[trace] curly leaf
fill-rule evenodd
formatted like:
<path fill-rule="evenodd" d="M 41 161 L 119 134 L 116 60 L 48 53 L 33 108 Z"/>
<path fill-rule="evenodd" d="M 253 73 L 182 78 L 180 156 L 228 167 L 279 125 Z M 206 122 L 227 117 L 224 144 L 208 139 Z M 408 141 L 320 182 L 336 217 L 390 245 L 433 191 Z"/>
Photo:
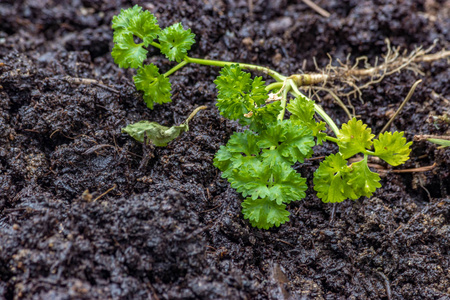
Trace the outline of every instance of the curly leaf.
<path fill-rule="evenodd" d="M 159 69 L 155 65 L 151 64 L 145 66 L 138 69 L 137 74 L 133 78 L 136 88 L 144 92 L 144 100 L 146 103 L 148 108 L 152 109 L 155 103 L 161 104 L 171 102 L 171 84 L 168 78 L 160 74 L 159 73 Z"/>
<path fill-rule="evenodd" d="M 257 136 L 252 132 L 247 130 L 241 133 L 235 132 L 230 138 L 226 146 L 221 146 L 219 151 L 216 154 L 214 160 L 214 166 L 218 167 L 222 172 L 226 172 L 229 168 L 234 169 L 238 168 L 247 163 L 252 163 L 254 159 L 258 157 L 260 150 L 256 143 Z M 228 172 L 221 177 L 228 178 Z"/>
<path fill-rule="evenodd" d="M 249 128 L 257 132 L 261 132 L 265 130 L 269 124 L 276 122 L 278 116 L 282 109 L 281 103 L 277 101 L 277 102 L 270 103 L 264 106 L 255 108 L 253 111 L 253 115 L 248 119 L 250 127 Z"/>
<path fill-rule="evenodd" d="M 371 134 L 371 129 L 365 124 L 360 120 L 354 118 L 346 124 L 342 124 L 342 128 L 339 132 L 338 137 L 338 144 L 340 151 L 344 158 L 348 158 L 358 153 L 363 152 L 367 149 L 371 147 L 373 136 L 375 135 Z"/>
<path fill-rule="evenodd" d="M 339 152 L 328 156 L 320 165 L 314 174 L 314 189 L 317 193 L 317 195 L 324 203 L 330 202 L 332 203 L 341 202 L 349 198 L 354 199 L 358 198 L 349 184 L 347 178 L 350 171 L 349 167 L 347 166 L 347 162 Z"/>
<path fill-rule="evenodd" d="M 393 166 L 397 166 L 402 164 L 409 159 L 409 155 L 411 151 L 410 147 L 412 144 L 412 142 L 407 143 L 405 138 L 403 136 L 403 132 L 395 132 L 392 134 L 391 132 L 387 132 L 379 135 L 379 139 L 374 140 L 375 157 L 377 156 Z"/>
<path fill-rule="evenodd" d="M 259 107 L 264 104 L 268 96 L 263 82 L 260 77 L 256 77 L 253 81 L 250 77 L 250 74 L 242 71 L 238 65 L 226 66 L 221 70 L 220 75 L 214 82 L 218 89 L 218 100 L 216 105 L 223 116 L 232 120 L 239 120 L 241 125 L 250 125 L 254 117 L 260 125 L 265 122 L 260 117 L 267 116 L 272 116 L 278 108 L 278 106 L 272 106 L 267 108 Z"/>
<path fill-rule="evenodd" d="M 174 61 L 180 62 L 184 59 L 187 54 L 187 52 L 195 42 L 195 34 L 191 33 L 190 29 L 185 30 L 180 23 L 176 23 L 160 32 L 159 37 L 159 41 L 161 45 L 161 51 L 169 60 Z"/>
<path fill-rule="evenodd" d="M 120 42 L 115 44 L 113 48 L 111 53 L 115 63 L 122 68 L 137 68 L 141 66 L 143 62 L 146 57 L 148 51 L 143 48 L 143 43 L 137 44 L 134 42 L 132 33 L 124 33 Z"/>
<path fill-rule="evenodd" d="M 263 198 L 267 198 L 280 204 L 289 202 L 299 200 L 305 197 L 306 183 L 306 179 L 303 178 L 288 165 L 284 164 L 279 164 L 271 166 L 263 160 L 262 162 L 256 161 L 252 164 L 245 165 L 239 169 L 234 169 L 231 175 L 228 179 L 232 187 L 245 196 L 251 195 L 252 199 Z"/>
<path fill-rule="evenodd" d="M 262 199 L 261 198 L 253 200 L 252 198 L 247 198 L 242 204 L 242 211 L 244 218 L 249 220 L 252 226 L 262 229 L 268 229 L 274 226 L 279 226 L 290 220 L 289 217 L 290 213 L 286 209 L 286 205 L 277 203 L 266 198 Z"/>
<path fill-rule="evenodd" d="M 381 187 L 380 181 L 380 177 L 377 173 L 371 172 L 367 164 L 367 160 L 365 159 L 361 161 L 351 164 L 350 168 L 350 172 L 348 178 L 348 183 L 352 188 L 357 198 L 363 196 L 370 197 L 376 189 Z"/>
<path fill-rule="evenodd" d="M 262 148 L 266 148 L 263 152 L 263 157 L 269 157 L 272 165 L 286 160 L 292 164 L 298 161 L 303 162 L 305 158 L 309 157 L 313 154 L 312 147 L 315 145 L 311 130 L 300 125 L 295 125 L 291 120 L 284 120 L 269 125 L 265 131 L 261 133 L 258 145 Z"/>
<path fill-rule="evenodd" d="M 144 121 L 140 121 L 129 125 L 121 129 L 122 133 L 126 133 L 143 144 L 145 135 L 154 145 L 159 147 L 166 146 L 171 141 L 178 137 L 180 134 L 189 130 L 188 124 L 186 123 L 179 126 L 175 126 L 169 127 L 163 126 L 155 122 Z"/>
<path fill-rule="evenodd" d="M 304 95 L 299 95 L 286 106 L 291 115 L 290 119 L 296 124 L 302 125 L 307 127 L 312 130 L 313 136 L 317 137 L 317 143 L 322 144 L 324 137 L 325 139 L 326 134 L 321 132 L 327 128 L 324 122 L 316 122 L 314 118 L 315 111 L 314 110 L 314 101 L 307 99 Z"/>
<path fill-rule="evenodd" d="M 148 11 L 143 11 L 142 13 L 142 8 L 137 5 L 133 6 L 135 7 L 120 11 L 122 12 L 118 15 L 113 17 L 112 22 L 112 28 L 114 31 L 114 42 L 121 43 L 123 39 L 123 35 L 130 33 L 138 37 L 143 40 L 145 46 L 148 46 L 157 36 L 160 31 L 160 28 L 154 15 Z"/>
<path fill-rule="evenodd" d="M 249 96 L 251 100 L 256 106 L 260 106 L 265 104 L 265 102 L 268 98 L 268 93 L 266 90 L 265 81 L 263 81 L 261 76 L 259 76 L 254 78 L 251 84 L 251 88 L 249 92 Z"/>
<path fill-rule="evenodd" d="M 121 11 L 119 15 L 113 16 L 112 23 L 112 28 L 114 31 L 114 39 L 115 43 L 116 41 L 121 39 L 121 35 L 125 33 L 130 33 L 128 29 L 130 25 L 130 20 L 134 18 L 140 14 L 142 10 L 142 7 L 135 5 L 134 7 L 126 9 L 121 9 Z"/>

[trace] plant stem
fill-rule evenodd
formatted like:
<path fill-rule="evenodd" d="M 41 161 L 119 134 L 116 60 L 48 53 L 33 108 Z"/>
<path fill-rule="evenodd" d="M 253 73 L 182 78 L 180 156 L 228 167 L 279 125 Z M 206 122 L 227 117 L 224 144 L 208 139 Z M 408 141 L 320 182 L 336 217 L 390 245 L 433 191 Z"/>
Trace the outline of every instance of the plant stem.
<path fill-rule="evenodd" d="M 331 137 L 327 135 L 325 138 L 327 140 L 333 142 L 337 144 L 339 140 L 336 138 Z"/>
<path fill-rule="evenodd" d="M 189 63 L 187 61 L 183 61 L 165 73 L 164 76 L 167 77 L 169 76 L 186 65 Z"/>
<path fill-rule="evenodd" d="M 281 102 L 282 109 L 278 116 L 277 120 L 282 121 L 284 118 L 287 101 L 287 95 L 291 88 L 291 84 L 292 80 L 288 79 L 286 83 L 282 92 L 282 99 L 280 100 Z"/>
<path fill-rule="evenodd" d="M 201 110 L 207 109 L 207 106 L 200 106 L 196 108 L 183 123 L 183 124 L 187 124 L 197 113 Z"/>
<path fill-rule="evenodd" d="M 237 64 L 244 69 L 262 72 L 274 78 L 277 82 L 271 84 L 266 87 L 266 90 L 270 90 L 275 88 L 282 87 L 285 80 L 288 80 L 288 84 L 283 92 L 282 105 L 282 111 L 278 117 L 279 120 L 283 120 L 284 117 L 287 99 L 287 94 L 292 88 L 292 93 L 296 96 L 302 96 L 311 101 L 298 90 L 298 88 L 292 79 L 288 79 L 284 76 L 275 71 L 268 68 L 250 64 L 232 62 L 194 58 L 186 56 L 182 62 L 164 74 L 167 77 L 186 65 L 188 63 L 222 67 Z M 325 111 L 318 104 L 314 104 L 314 109 L 330 127 L 337 137 L 339 131 L 338 127 Z M 151 45 L 160 48 L 159 44 L 153 42 Z"/>
<path fill-rule="evenodd" d="M 268 68 L 255 65 L 242 63 L 213 60 L 194 58 L 187 56 L 183 59 L 189 63 L 193 63 L 203 65 L 217 66 L 220 67 L 229 66 L 234 64 L 238 64 L 241 68 L 246 69 L 253 71 L 257 71 L 262 72 L 270 76 L 279 82 L 282 82 L 287 78 L 275 71 Z"/>
<path fill-rule="evenodd" d="M 338 137 L 339 129 L 335 123 L 331 118 L 323 109 L 319 104 L 314 103 L 314 108 L 315 112 L 321 116 L 323 120 L 327 123 L 335 134 Z M 304 97 L 310 101 L 313 101 L 301 93 L 298 89 L 297 85 L 293 82 L 291 84 L 292 89 L 292 93 L 296 96 L 300 96 Z"/>
<path fill-rule="evenodd" d="M 155 47 L 159 49 L 161 49 L 161 45 L 160 44 L 155 42 L 151 42 L 150 45 Z"/>
<path fill-rule="evenodd" d="M 314 104 L 314 110 L 315 110 L 317 114 L 319 114 L 322 118 L 330 127 L 335 134 L 337 137 L 339 133 L 339 129 L 335 123 L 323 109 L 320 105 L 316 104 Z"/>
<path fill-rule="evenodd" d="M 269 91 L 277 88 L 281 88 L 283 86 L 283 82 L 276 82 L 272 83 L 267 86 L 266 86 L 265 90 L 266 88 L 266 91 Z"/>
<path fill-rule="evenodd" d="M 368 150 L 366 150 L 363 152 L 365 156 L 368 155 L 375 156 L 375 152 Z"/>

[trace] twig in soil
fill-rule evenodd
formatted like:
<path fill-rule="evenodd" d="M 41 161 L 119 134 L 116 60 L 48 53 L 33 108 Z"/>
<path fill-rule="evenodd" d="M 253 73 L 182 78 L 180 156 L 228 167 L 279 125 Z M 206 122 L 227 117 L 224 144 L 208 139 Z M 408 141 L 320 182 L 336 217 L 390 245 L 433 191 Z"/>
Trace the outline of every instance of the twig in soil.
<path fill-rule="evenodd" d="M 100 81 L 94 79 L 84 78 L 76 78 L 68 76 L 67 76 L 63 79 L 72 84 L 82 85 L 81 84 L 87 85 L 91 85 L 91 84 L 102 88 L 112 92 L 115 93 L 119 94 L 121 93 L 117 90 L 104 84 Z"/>
<path fill-rule="evenodd" d="M 386 290 L 386 295 L 387 293 L 388 300 L 390 300 L 392 299 L 392 295 L 390 286 L 390 282 L 387 276 L 381 272 L 377 271 L 376 272 L 384 281 L 385 286 Z"/>
<path fill-rule="evenodd" d="M 378 136 L 382 133 L 387 130 L 393 121 L 401 111 L 405 105 L 410 99 L 419 83 L 423 82 L 422 81 L 421 78 L 414 83 L 406 97 L 400 106 L 395 113 L 379 133 Z"/>
<path fill-rule="evenodd" d="M 212 211 L 222 206 L 222 204 L 220 204 L 210 209 L 199 212 L 200 213 L 204 213 Z"/>
<path fill-rule="evenodd" d="M 159 298 L 154 288 L 150 282 L 147 282 L 147 284 L 151 291 L 155 300 L 159 300 Z"/>
<path fill-rule="evenodd" d="M 118 186 L 115 184 L 114 183 L 113 187 L 112 187 L 105 192 L 94 199 L 93 202 L 95 202 L 99 199 L 107 194 L 116 188 Z"/>
<path fill-rule="evenodd" d="M 318 157 L 308 158 L 304 160 L 307 161 L 321 160 L 326 158 L 326 156 L 320 156 Z"/>
<path fill-rule="evenodd" d="M 248 0 L 247 3 L 248 3 L 249 15 L 250 19 L 253 20 L 253 11 L 254 9 L 253 0 Z"/>
<path fill-rule="evenodd" d="M 200 228 L 194 231 L 190 234 L 186 236 L 183 240 L 189 240 L 194 237 L 198 235 L 211 228 L 214 225 L 209 225 L 207 226 L 206 226 L 202 228 Z"/>
<path fill-rule="evenodd" d="M 333 203 L 333 207 L 332 208 L 330 220 L 329 225 L 332 225 L 334 221 L 336 210 L 337 205 L 336 204 L 338 203 Z"/>
<path fill-rule="evenodd" d="M 81 154 L 86 155 L 88 155 L 93 153 L 101 149 L 106 147 L 110 147 L 115 148 L 115 146 L 107 144 L 99 144 L 101 145 L 96 145 L 90 148 Z"/>
<path fill-rule="evenodd" d="M 292 244 L 286 241 L 280 239 L 276 239 L 276 241 L 281 242 L 295 248 L 296 247 Z"/>
<path fill-rule="evenodd" d="M 409 173 L 422 172 L 426 172 L 431 170 L 433 169 L 438 165 L 434 162 L 433 165 L 429 166 L 405 169 L 397 170 L 386 169 L 385 167 L 379 164 L 372 163 L 368 163 L 367 165 L 372 168 L 377 169 L 378 172 L 383 173 Z M 348 159 L 350 163 L 358 162 L 362 160 L 362 158 L 355 157 L 355 158 Z"/>
<path fill-rule="evenodd" d="M 314 1 L 308 0 L 301 0 L 312 9 L 321 15 L 326 18 L 330 17 L 330 13 L 313 2 Z"/>
<path fill-rule="evenodd" d="M 405 173 L 422 172 L 426 172 L 431 170 L 435 168 L 437 165 L 435 162 L 433 165 L 429 166 L 414 168 L 398 170 L 384 170 L 385 171 L 383 172 L 390 173 Z M 382 172 L 383 170 L 378 170 Z"/>

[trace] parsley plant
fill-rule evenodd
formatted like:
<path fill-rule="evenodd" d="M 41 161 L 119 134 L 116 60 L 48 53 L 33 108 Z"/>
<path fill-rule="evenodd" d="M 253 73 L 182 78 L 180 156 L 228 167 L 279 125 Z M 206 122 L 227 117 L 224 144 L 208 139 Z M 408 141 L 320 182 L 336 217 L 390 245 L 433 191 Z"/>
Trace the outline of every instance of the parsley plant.
<path fill-rule="evenodd" d="M 137 69 L 137 73 L 133 78 L 136 88 L 143 92 L 144 101 L 151 110 L 157 104 L 171 102 L 171 84 L 168 77 L 189 63 L 222 67 L 219 77 L 214 81 L 218 90 L 217 108 L 222 116 L 248 127 L 246 131 L 234 133 L 225 146 L 221 146 L 214 159 L 214 165 L 222 171 L 222 176 L 245 198 L 242 204 L 242 214 L 255 227 L 267 229 L 284 223 L 290 219 L 286 206 L 291 202 L 303 199 L 307 188 L 306 180 L 292 168 L 294 164 L 302 162 L 313 155 L 313 147 L 326 141 L 337 143 L 340 152 L 327 156 L 313 175 L 314 189 L 321 201 L 335 203 L 350 199 L 357 199 L 363 196 L 370 197 L 377 188 L 381 187 L 379 175 L 368 168 L 368 156 L 376 156 L 393 166 L 397 166 L 409 159 L 411 141 L 407 143 L 402 132 L 384 133 L 377 140 L 365 123 L 354 118 L 339 128 L 321 107 L 303 95 L 299 90 L 293 75 L 288 77 L 265 67 L 249 64 L 211 60 L 189 57 L 187 53 L 195 42 L 195 35 L 178 23 L 161 30 L 154 15 L 137 6 L 124 10 L 113 18 L 114 44 L 112 55 L 119 67 Z M 142 121 L 125 127 L 123 131 L 142 142 L 146 136 L 157 146 L 163 146 L 188 129 L 187 123 L 169 128 L 163 127 L 153 122 Z M 177 65 L 161 75 L 159 68 L 153 64 L 144 64 L 148 52 L 145 47 L 155 47 L 171 61 L 177 61 Z M 254 78 L 244 70 L 255 71 L 269 75 L 276 81 L 267 86 L 260 76 Z M 357 154 L 364 155 L 361 161 L 349 164 L 348 159 Z M 327 124 L 336 137 L 325 134 Z M 290 117 L 285 119 L 285 109 L 290 112 Z M 326 122 L 316 121 L 316 114 Z M 295 98 L 288 101 L 290 92 Z"/>

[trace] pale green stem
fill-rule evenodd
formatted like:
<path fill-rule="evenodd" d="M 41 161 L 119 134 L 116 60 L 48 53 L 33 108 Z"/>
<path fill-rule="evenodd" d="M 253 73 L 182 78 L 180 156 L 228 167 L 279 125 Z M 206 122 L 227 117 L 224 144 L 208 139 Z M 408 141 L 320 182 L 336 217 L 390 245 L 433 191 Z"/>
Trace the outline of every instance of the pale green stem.
<path fill-rule="evenodd" d="M 330 127 L 337 137 L 339 134 L 339 129 L 335 123 L 323 109 L 320 105 L 316 104 L 314 104 L 314 110 L 315 110 L 317 114 L 319 114 L 322 118 Z"/>
<path fill-rule="evenodd" d="M 265 90 L 266 88 L 266 91 L 269 91 L 277 88 L 281 88 L 283 86 L 283 82 L 276 82 L 272 83 L 267 86 L 266 86 Z"/>
<path fill-rule="evenodd" d="M 281 102 L 282 109 L 277 119 L 281 122 L 284 118 L 287 101 L 287 97 L 289 90 L 290 92 L 291 85 L 291 81 L 293 81 L 289 79 L 284 87 L 282 91 L 282 99 L 280 100 Z"/>
<path fill-rule="evenodd" d="M 165 73 L 164 76 L 167 77 L 169 76 L 186 65 L 189 63 L 187 61 L 183 61 Z"/>
<path fill-rule="evenodd" d="M 280 82 L 282 82 L 287 78 L 275 71 L 268 68 L 255 65 L 242 63 L 213 60 L 194 58 L 187 56 L 183 59 L 189 63 L 193 63 L 203 65 L 207 65 L 221 67 L 233 65 L 237 65 L 238 64 L 241 68 L 246 69 L 253 71 L 258 71 L 266 74 L 270 76 L 276 80 Z"/>
<path fill-rule="evenodd" d="M 450 145 L 450 141 L 448 140 L 432 138 L 430 138 L 426 140 L 428 141 L 435 144 L 441 145 L 443 147 L 449 147 Z"/>
<path fill-rule="evenodd" d="M 161 49 L 161 45 L 160 44 L 155 42 L 151 42 L 150 45 L 155 47 L 159 49 Z"/>
<path fill-rule="evenodd" d="M 333 142 L 337 144 L 339 140 L 336 138 L 331 137 L 327 135 L 325 138 L 328 142 L 329 141 Z"/>
<path fill-rule="evenodd" d="M 323 109 L 319 104 L 314 103 L 314 108 L 315 112 L 321 116 L 323 120 L 327 123 L 335 134 L 338 137 L 339 129 L 335 123 L 331 118 Z M 311 101 L 313 101 L 301 93 L 295 83 L 293 82 L 291 85 L 292 89 L 292 93 L 296 96 L 300 96 L 300 95 Z"/>
<path fill-rule="evenodd" d="M 363 152 L 365 156 L 367 155 L 376 156 L 375 153 L 375 152 L 368 150 L 366 150 Z"/>
<path fill-rule="evenodd" d="M 189 116 L 185 121 L 184 123 L 186 124 L 201 110 L 207 109 L 207 106 L 200 106 L 196 108 Z"/>

